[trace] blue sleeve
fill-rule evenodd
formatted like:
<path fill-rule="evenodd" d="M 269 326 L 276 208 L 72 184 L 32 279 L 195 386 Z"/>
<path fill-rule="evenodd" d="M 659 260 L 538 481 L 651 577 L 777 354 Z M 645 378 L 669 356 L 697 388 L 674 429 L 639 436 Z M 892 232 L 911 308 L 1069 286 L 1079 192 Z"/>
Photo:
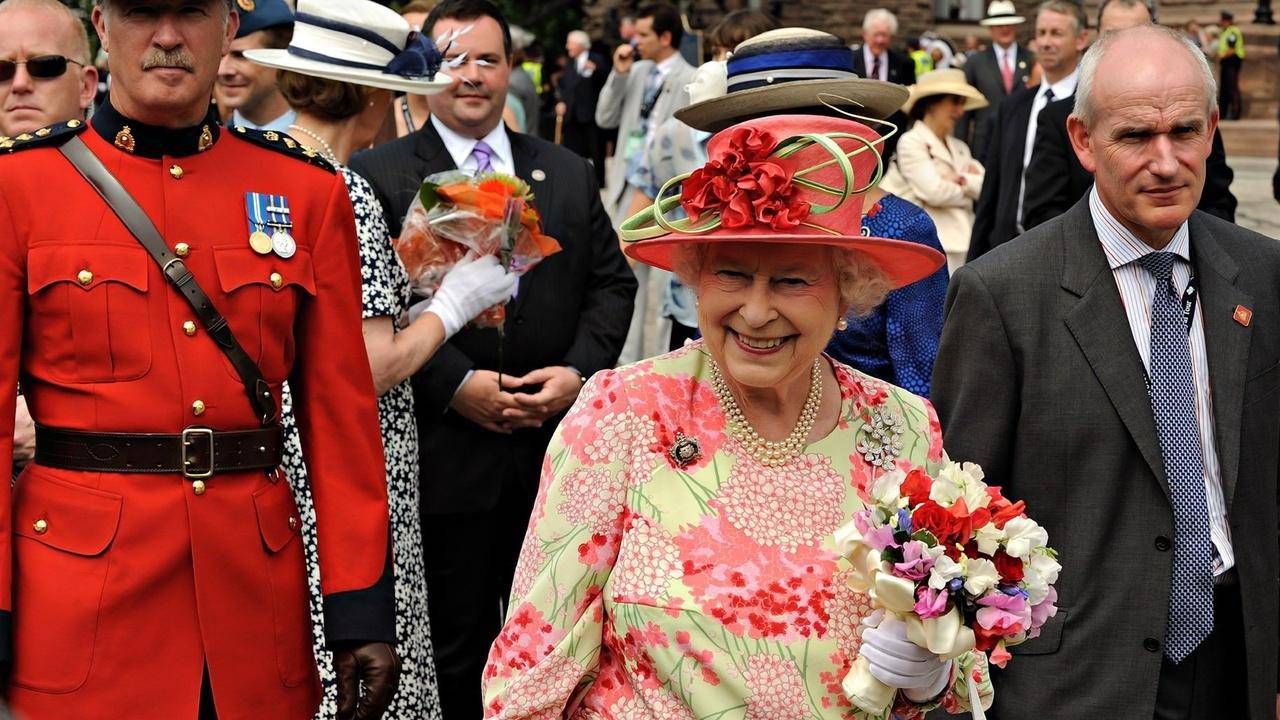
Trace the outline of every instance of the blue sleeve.
<path fill-rule="evenodd" d="M 897 385 L 925 398 L 929 398 L 931 377 L 941 335 L 948 282 L 947 268 L 945 263 L 931 275 L 903 288 L 890 292 L 886 300 L 886 343 Z M 934 223 L 924 211 L 916 208 L 914 220 L 905 227 L 901 239 L 927 246 L 943 253 Z"/>

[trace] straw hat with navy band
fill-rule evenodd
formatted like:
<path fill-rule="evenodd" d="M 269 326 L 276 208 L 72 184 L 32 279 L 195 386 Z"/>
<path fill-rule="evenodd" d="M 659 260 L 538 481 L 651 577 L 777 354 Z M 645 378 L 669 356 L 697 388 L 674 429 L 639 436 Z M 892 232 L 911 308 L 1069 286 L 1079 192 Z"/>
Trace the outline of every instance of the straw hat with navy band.
<path fill-rule="evenodd" d="M 1014 3 L 1009 0 L 993 0 L 988 6 L 986 17 L 978 23 L 985 27 L 1021 24 L 1025 22 L 1025 18 L 1018 15 Z"/>
<path fill-rule="evenodd" d="M 448 87 L 453 79 L 440 71 L 445 62 L 441 52 L 431 40 L 412 30 L 407 21 L 391 9 L 368 0 L 298 0 L 292 40 L 287 49 L 256 49 L 244 51 L 244 57 L 260 65 L 338 81 L 391 90 L 419 94 L 434 94 Z"/>
<path fill-rule="evenodd" d="M 852 114 L 875 119 L 887 118 L 900 108 L 907 97 L 906 89 L 896 84 L 859 78 L 854 71 L 852 51 L 835 35 L 806 28 L 782 28 L 757 35 L 738 45 L 727 63 L 726 95 L 688 105 L 674 113 L 677 119 L 698 130 L 716 132 L 741 121 L 781 112 L 799 113 L 837 107 Z"/>

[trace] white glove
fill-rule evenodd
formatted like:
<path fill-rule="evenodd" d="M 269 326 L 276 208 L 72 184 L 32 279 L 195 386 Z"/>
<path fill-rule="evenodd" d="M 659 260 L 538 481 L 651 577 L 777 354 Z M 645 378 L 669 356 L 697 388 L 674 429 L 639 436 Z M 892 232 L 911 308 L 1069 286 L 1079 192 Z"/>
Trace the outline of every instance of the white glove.
<path fill-rule="evenodd" d="M 431 300 L 416 304 L 409 309 L 410 321 L 416 320 L 423 311 L 436 314 L 443 324 L 446 339 L 455 334 L 473 318 L 490 307 L 508 300 L 516 290 L 517 276 L 501 267 L 495 256 L 485 256 L 473 261 L 465 260 L 458 263 L 448 272 Z"/>
<path fill-rule="evenodd" d="M 902 689 L 909 700 L 921 703 L 934 699 L 945 690 L 950 678 L 952 661 L 944 661 L 936 655 L 908 640 L 906 623 L 893 616 L 886 615 L 877 623 L 874 614 L 865 620 L 860 655 L 868 660 L 872 676 L 889 686 Z"/>

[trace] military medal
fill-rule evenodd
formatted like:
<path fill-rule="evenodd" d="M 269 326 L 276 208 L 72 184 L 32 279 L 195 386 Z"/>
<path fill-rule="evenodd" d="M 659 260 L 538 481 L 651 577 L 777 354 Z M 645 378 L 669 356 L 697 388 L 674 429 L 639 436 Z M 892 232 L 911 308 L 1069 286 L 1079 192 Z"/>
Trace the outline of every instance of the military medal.
<path fill-rule="evenodd" d="M 259 229 L 250 234 L 249 243 L 252 249 L 259 254 L 266 255 L 272 253 L 274 244 L 272 237 L 268 235 L 260 229 Z"/>
<path fill-rule="evenodd" d="M 292 227 L 291 213 L 286 196 L 249 192 L 246 195 L 246 211 L 251 231 L 248 243 L 256 253 L 263 255 L 275 254 L 282 259 L 288 259 L 296 255 L 297 245 L 291 233 Z"/>
<path fill-rule="evenodd" d="M 272 248 L 276 254 L 283 259 L 290 259 L 296 252 L 296 242 L 292 236 L 286 231 L 282 229 L 277 229 L 271 238 L 271 242 Z"/>

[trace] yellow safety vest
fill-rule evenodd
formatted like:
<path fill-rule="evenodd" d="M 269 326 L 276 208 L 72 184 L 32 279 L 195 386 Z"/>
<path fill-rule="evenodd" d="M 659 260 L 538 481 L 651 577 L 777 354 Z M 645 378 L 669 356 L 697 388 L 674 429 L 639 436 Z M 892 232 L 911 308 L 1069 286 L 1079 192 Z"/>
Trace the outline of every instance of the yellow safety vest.
<path fill-rule="evenodd" d="M 1242 33 L 1237 26 L 1231 25 L 1222 31 L 1219 37 L 1218 44 L 1219 57 L 1223 57 L 1233 53 L 1241 59 L 1245 58 L 1245 51 Z M 1230 39 L 1234 39 L 1234 48 L 1230 43 Z"/>
<path fill-rule="evenodd" d="M 534 61 L 526 61 L 521 64 L 521 68 L 530 76 L 537 91 L 541 94 L 542 88 L 542 64 Z"/>
<path fill-rule="evenodd" d="M 918 78 L 925 73 L 933 70 L 933 61 L 931 55 L 928 51 L 922 49 L 913 51 L 910 54 L 915 66 L 915 75 Z"/>

